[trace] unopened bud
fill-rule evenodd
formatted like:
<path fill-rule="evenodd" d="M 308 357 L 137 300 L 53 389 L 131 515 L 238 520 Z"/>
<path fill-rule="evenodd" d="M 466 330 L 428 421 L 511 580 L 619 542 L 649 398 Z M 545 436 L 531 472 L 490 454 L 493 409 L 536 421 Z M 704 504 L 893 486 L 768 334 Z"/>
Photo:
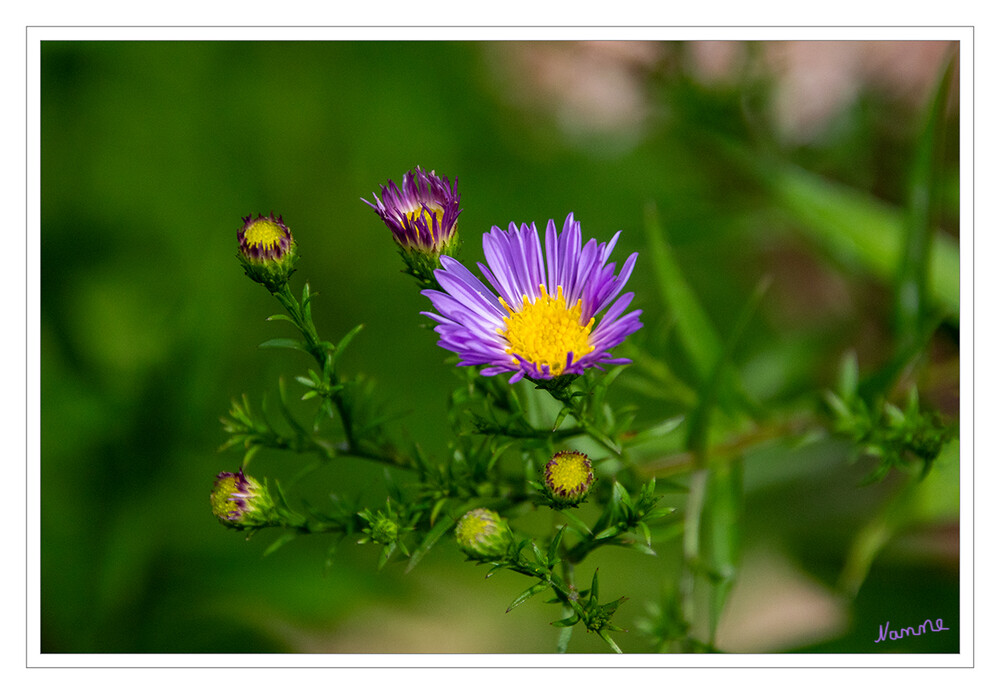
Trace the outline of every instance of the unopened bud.
<path fill-rule="evenodd" d="M 210 496 L 212 511 L 222 524 L 235 529 L 249 529 L 265 527 L 273 524 L 275 507 L 267 489 L 252 477 L 245 475 L 241 470 L 235 473 L 223 472 L 218 474 L 213 490 Z"/>
<path fill-rule="evenodd" d="M 456 528 L 456 538 L 459 545 L 464 552 L 472 558 L 482 560 L 492 560 L 499 559 L 505 556 L 509 550 L 512 540 L 511 532 L 506 522 L 496 513 L 485 508 L 477 508 L 466 513 L 459 521 Z"/>

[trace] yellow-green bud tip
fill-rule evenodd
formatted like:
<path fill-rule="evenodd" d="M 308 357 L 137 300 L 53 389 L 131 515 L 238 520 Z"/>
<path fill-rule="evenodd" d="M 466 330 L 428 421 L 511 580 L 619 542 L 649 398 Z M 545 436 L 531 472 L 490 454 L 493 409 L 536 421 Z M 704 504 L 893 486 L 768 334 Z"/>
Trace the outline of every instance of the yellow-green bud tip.
<path fill-rule="evenodd" d="M 546 489 L 552 497 L 553 501 L 569 505 L 575 505 L 583 501 L 589 492 L 595 480 L 593 469 L 590 459 L 584 454 L 574 451 L 563 451 L 554 455 L 546 465 L 544 473 L 544 481 Z"/>

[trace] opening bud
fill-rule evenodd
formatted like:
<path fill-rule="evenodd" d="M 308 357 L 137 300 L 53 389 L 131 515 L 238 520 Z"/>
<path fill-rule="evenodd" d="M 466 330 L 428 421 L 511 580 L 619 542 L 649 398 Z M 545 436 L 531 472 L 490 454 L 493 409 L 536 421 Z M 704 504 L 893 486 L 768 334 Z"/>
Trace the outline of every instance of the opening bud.
<path fill-rule="evenodd" d="M 237 232 L 239 247 L 238 257 L 247 276 L 256 282 L 262 284 L 275 294 L 286 283 L 294 270 L 294 265 L 297 258 L 297 246 L 288 227 L 284 223 L 281 216 L 275 218 L 273 212 L 267 217 L 260 215 L 255 219 L 251 216 L 243 217 L 243 225 Z"/>
<path fill-rule="evenodd" d="M 439 256 L 454 255 L 458 248 L 457 219 L 460 213 L 457 181 L 454 185 L 447 179 L 417 167 L 403 175 L 400 187 L 391 180 L 381 188 L 381 197 L 373 195 L 374 202 L 361 199 L 376 212 L 392 233 L 407 267 L 407 272 L 429 287 L 437 286 L 432 272 L 440 267 Z"/>

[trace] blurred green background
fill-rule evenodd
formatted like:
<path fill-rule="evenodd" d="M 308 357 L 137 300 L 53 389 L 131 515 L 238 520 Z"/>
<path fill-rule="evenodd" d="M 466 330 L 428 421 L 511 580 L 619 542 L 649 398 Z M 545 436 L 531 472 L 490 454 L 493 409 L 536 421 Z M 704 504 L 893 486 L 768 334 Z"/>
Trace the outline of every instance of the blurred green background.
<path fill-rule="evenodd" d="M 262 559 L 268 532 L 247 542 L 212 518 L 207 498 L 216 472 L 239 466 L 239 452 L 216 452 L 225 438 L 218 421 L 234 395 L 274 395 L 279 375 L 304 372 L 305 356 L 255 348 L 288 329 L 263 320 L 279 307 L 243 276 L 235 256 L 240 216 L 275 211 L 294 231 L 302 256 L 293 286 L 307 280 L 319 295 L 312 308 L 321 336 L 336 340 L 359 322 L 366 326 L 345 357 L 346 370 L 371 375 L 389 408 L 407 413 L 397 428 L 435 455 L 444 452 L 446 396 L 457 383 L 417 312 L 429 308 L 401 267 L 388 232 L 361 199 L 418 164 L 459 182 L 464 260 L 480 260 L 479 234 L 493 225 L 563 218 L 572 210 L 587 235 L 603 240 L 622 229 L 616 261 L 645 246 L 646 213 L 652 204 L 682 268 L 716 329 L 724 336 L 758 281 L 768 275 L 773 284 L 734 358 L 748 389 L 776 415 L 821 411 L 818 394 L 832 385 L 843 353 L 855 349 L 864 372 L 883 364 L 892 346 L 892 253 L 864 245 L 903 216 L 924 110 L 950 46 L 935 42 L 639 43 L 240 42 L 42 42 L 42 366 L 41 622 L 43 652 L 552 652 L 556 609 L 538 601 L 504 615 L 509 600 L 528 585 L 514 574 L 489 579 L 445 542 L 408 576 L 397 563 L 375 572 L 377 550 L 344 542 L 324 569 L 328 539 L 307 536 Z M 958 443 L 948 449 L 853 602 L 834 589 L 852 544 L 879 514 L 898 479 L 860 487 L 864 464 L 849 465 L 847 443 L 827 439 L 759 445 L 747 452 L 743 571 L 723 621 L 720 648 L 737 651 L 958 651 Z M 587 564 L 602 567 L 602 592 L 630 595 L 619 615 L 631 628 L 677 570 L 679 548 L 667 543 L 656 558 L 606 549 Z M 958 420 L 957 261 L 935 276 L 938 301 L 952 316 L 937 333 L 919 379 L 922 398 Z M 632 347 L 658 352 L 682 377 L 691 367 L 670 351 L 674 318 L 661 305 L 650 262 L 642 256 L 629 285 L 646 326 Z M 321 498 L 328 489 L 381 502 L 382 472 L 366 461 L 336 461 L 289 495 Z M 957 100 L 947 112 L 939 221 L 947 253 L 957 249 L 958 207 Z M 879 624 L 912 625 L 940 617 L 951 631 L 874 647 Z M 254 475 L 288 479 L 304 461 L 264 453 L 254 460 Z M 648 422 L 676 414 L 676 407 L 624 386 L 618 401 L 638 400 Z M 626 653 L 650 647 L 639 629 L 618 639 Z M 570 651 L 606 651 L 601 640 L 579 633 Z M 838 229 L 861 235 L 845 251 Z"/>

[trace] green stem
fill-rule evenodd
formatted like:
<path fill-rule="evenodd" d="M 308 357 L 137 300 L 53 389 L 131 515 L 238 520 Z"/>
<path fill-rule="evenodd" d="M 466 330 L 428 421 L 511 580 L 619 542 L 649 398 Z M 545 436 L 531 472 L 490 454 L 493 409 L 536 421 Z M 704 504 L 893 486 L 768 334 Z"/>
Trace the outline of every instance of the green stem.
<path fill-rule="evenodd" d="M 319 365 L 327 387 L 331 389 L 341 384 L 334 371 L 331 351 L 321 340 L 312 320 L 306 316 L 299 303 L 286 282 L 278 292 L 274 293 L 275 298 L 282 304 L 306 342 L 306 349 Z M 346 441 L 346 455 L 371 460 L 402 469 L 413 469 L 415 466 L 412 460 L 396 451 L 377 446 L 373 447 L 367 446 L 357 436 L 352 412 L 341 396 L 342 390 L 338 390 L 330 398 L 336 409 L 343 428 Z M 325 457 L 330 457 L 325 449 L 322 453 Z"/>
<path fill-rule="evenodd" d="M 566 553 L 565 558 L 566 562 L 574 565 L 582 562 L 588 554 L 606 544 L 614 538 L 604 538 L 594 541 L 590 540 L 584 540 L 575 545 L 573 548 Z"/>
<path fill-rule="evenodd" d="M 545 581 L 562 604 L 578 615 L 582 620 L 585 616 L 585 609 L 574 596 L 562 589 L 554 578 L 551 569 L 533 565 L 524 561 L 521 557 L 517 556 L 512 563 L 507 564 L 509 569 L 517 573 Z M 566 586 L 572 593 L 576 592 L 571 582 L 567 581 Z M 572 567 L 564 568 L 564 572 L 568 570 L 568 575 L 572 577 Z"/>
<path fill-rule="evenodd" d="M 294 297 L 287 283 L 274 295 L 289 314 L 306 341 L 306 349 L 316 360 L 325 376 L 330 354 L 328 350 L 323 346 L 313 323 L 305 318 L 298 300 Z"/>
<path fill-rule="evenodd" d="M 686 622 L 692 625 L 694 614 L 694 594 L 695 572 L 700 560 L 700 536 L 701 518 L 704 507 L 708 476 L 708 470 L 700 465 L 692 474 L 688 502 L 685 512 L 684 532 L 683 537 L 684 567 L 681 577 L 680 586 L 683 614 Z"/>

